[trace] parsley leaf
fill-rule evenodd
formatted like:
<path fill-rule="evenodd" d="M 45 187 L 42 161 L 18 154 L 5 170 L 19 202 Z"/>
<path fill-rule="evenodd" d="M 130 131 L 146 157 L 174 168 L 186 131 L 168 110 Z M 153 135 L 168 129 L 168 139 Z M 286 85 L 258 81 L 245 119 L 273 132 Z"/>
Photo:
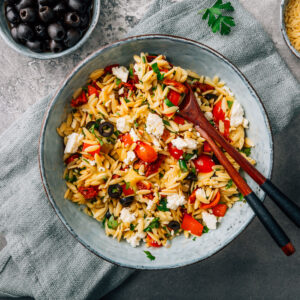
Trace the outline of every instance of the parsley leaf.
<path fill-rule="evenodd" d="M 126 189 L 127 191 L 130 187 L 130 182 L 126 182 Z"/>
<path fill-rule="evenodd" d="M 164 99 L 165 104 L 169 107 L 173 107 L 175 105 L 167 98 Z"/>
<path fill-rule="evenodd" d="M 131 68 L 130 67 L 129 72 L 130 76 L 133 77 L 134 75 L 133 69 Z"/>
<path fill-rule="evenodd" d="M 144 251 L 145 255 L 146 253 L 147 259 L 148 257 L 151 261 L 155 260 L 155 256 L 154 256 L 148 251 Z"/>
<path fill-rule="evenodd" d="M 196 241 L 196 237 L 195 237 L 191 240 Z"/>
<path fill-rule="evenodd" d="M 157 217 L 158 218 L 154 218 L 153 222 L 152 220 L 151 222 L 144 230 L 144 232 L 150 232 L 148 231 L 152 232 L 152 229 L 155 228 L 159 228 L 159 218 Z"/>
<path fill-rule="evenodd" d="M 129 104 L 130 100 L 126 98 L 124 99 L 127 104 L 128 102 Z"/>
<path fill-rule="evenodd" d="M 71 179 L 68 174 L 65 176 L 65 180 L 71 183 L 72 183 L 76 181 L 77 181 L 77 177 L 73 175 L 73 176 Z"/>
<path fill-rule="evenodd" d="M 170 121 L 164 120 L 163 119 L 163 123 L 168 126 L 171 126 L 169 122 Z"/>
<path fill-rule="evenodd" d="M 209 232 L 209 228 L 206 226 L 204 226 L 203 231 L 203 233 L 205 233 Z"/>
<path fill-rule="evenodd" d="M 118 78 L 116 78 L 116 85 L 119 86 L 122 81 Z"/>
<path fill-rule="evenodd" d="M 232 179 L 230 179 L 225 187 L 225 189 L 228 189 L 232 187 L 233 183 Z"/>
<path fill-rule="evenodd" d="M 159 205 L 157 205 L 157 209 L 160 211 L 169 211 L 169 209 L 167 207 L 167 202 L 166 198 L 162 198 L 159 203 Z"/>
<path fill-rule="evenodd" d="M 245 147 L 243 148 L 242 148 L 241 152 L 245 153 L 247 157 L 250 156 L 251 152 L 251 148 L 247 148 Z"/>
<path fill-rule="evenodd" d="M 233 102 L 234 101 L 231 101 L 227 100 L 227 104 L 229 109 L 231 109 Z"/>
<path fill-rule="evenodd" d="M 164 78 L 164 74 L 161 74 L 159 69 L 157 63 L 153 63 L 155 64 L 151 64 L 153 65 L 151 66 L 153 70 L 157 75 L 157 79 L 159 80 L 163 80 Z"/>
<path fill-rule="evenodd" d="M 230 2 L 223 3 L 222 0 L 217 0 L 215 4 L 210 8 L 206 9 L 202 17 L 203 21 L 208 19 L 208 26 L 211 27 L 213 33 L 220 31 L 221 35 L 228 35 L 231 31 L 231 27 L 235 26 L 234 18 L 230 16 L 223 16 L 222 13 L 224 11 L 231 12 L 235 11 Z M 202 14 L 204 10 L 200 11 L 198 12 Z"/>
<path fill-rule="evenodd" d="M 142 60 L 144 64 L 146 63 L 146 59 L 145 56 L 142 56 Z"/>
<path fill-rule="evenodd" d="M 133 231 L 134 231 L 135 227 L 136 227 L 136 225 L 130 224 L 130 230 Z"/>
<path fill-rule="evenodd" d="M 238 194 L 239 200 L 239 201 L 243 201 L 244 200 L 244 196 L 240 193 Z"/>

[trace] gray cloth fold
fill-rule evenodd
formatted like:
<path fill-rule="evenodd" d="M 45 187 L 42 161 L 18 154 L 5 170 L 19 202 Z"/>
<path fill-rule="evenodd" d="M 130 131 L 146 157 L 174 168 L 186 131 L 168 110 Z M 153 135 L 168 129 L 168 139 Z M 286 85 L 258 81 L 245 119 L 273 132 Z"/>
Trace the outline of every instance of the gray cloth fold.
<path fill-rule="evenodd" d="M 88 251 L 69 234 L 56 215 L 45 195 L 40 178 L 37 159 L 38 141 L 42 118 L 50 98 L 46 98 L 34 105 L 16 122 L 1 135 L 0 156 L 0 232 L 6 240 L 0 251 L 0 297 L 11 296 L 31 296 L 37 299 L 99 299 L 122 282 L 133 271 L 115 266 L 97 257 Z M 241 69 L 253 85 L 262 99 L 269 114 L 273 130 L 277 132 L 288 124 L 294 112 L 299 108 L 300 96 L 299 84 L 292 75 L 276 51 L 272 41 L 252 16 L 235 0 L 231 1 L 236 10 L 233 15 L 238 23 L 229 36 L 222 36 L 212 33 L 197 11 L 213 4 L 215 0 L 198 1 L 194 0 L 171 4 L 168 0 L 155 1 L 142 20 L 129 34 L 161 33 L 177 35 L 190 38 L 206 44 L 217 50 L 227 57 Z"/>

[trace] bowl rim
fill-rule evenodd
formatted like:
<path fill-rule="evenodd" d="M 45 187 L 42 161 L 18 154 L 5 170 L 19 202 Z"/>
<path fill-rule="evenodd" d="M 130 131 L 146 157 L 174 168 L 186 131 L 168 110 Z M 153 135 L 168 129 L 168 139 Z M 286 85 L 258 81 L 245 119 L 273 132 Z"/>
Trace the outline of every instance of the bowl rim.
<path fill-rule="evenodd" d="M 261 105 L 265 118 L 270 139 L 270 161 L 271 163 L 269 173 L 265 177 L 271 179 L 273 174 L 274 154 L 274 140 L 269 118 L 263 102 L 251 84 L 242 72 L 236 66 L 220 53 L 212 48 L 202 43 L 186 38 L 173 35 L 161 34 L 146 34 L 142 35 L 131 36 L 108 44 L 95 50 L 88 56 L 73 68 L 61 83 L 49 103 L 44 115 L 40 132 L 38 150 L 38 159 L 40 175 L 46 195 L 57 216 L 75 240 L 82 244 L 88 250 L 100 258 L 117 266 L 138 270 L 166 270 L 175 268 L 179 268 L 195 264 L 203 261 L 218 253 L 226 247 L 243 232 L 252 222 L 256 214 L 253 214 L 247 223 L 242 226 L 238 232 L 227 241 L 227 243 L 222 246 L 213 253 L 202 258 L 196 259 L 190 262 L 177 265 L 173 265 L 165 267 L 155 266 L 134 266 L 124 263 L 117 262 L 94 249 L 83 240 L 82 240 L 68 223 L 53 199 L 46 179 L 43 158 L 43 147 L 46 127 L 51 110 L 63 88 L 73 77 L 78 71 L 82 68 L 93 58 L 99 55 L 104 50 L 111 47 L 118 46 L 122 44 L 136 40 L 151 39 L 155 38 L 179 41 L 185 43 L 189 43 L 197 46 L 206 49 L 227 63 L 245 82 L 258 100 Z M 266 197 L 266 193 L 263 193 L 262 201 L 264 201 Z"/>
<path fill-rule="evenodd" d="M 290 0 L 283 0 L 281 1 L 280 10 L 280 14 L 281 32 L 283 37 L 286 44 L 290 50 L 296 57 L 300 59 L 300 52 L 296 50 L 292 44 L 291 43 L 287 35 L 286 30 L 285 17 L 284 17 L 286 6 Z"/>
<path fill-rule="evenodd" d="M 57 53 L 48 52 L 40 53 L 35 52 L 31 51 L 28 52 L 23 50 L 24 46 L 7 37 L 7 36 L 0 25 L 0 35 L 7 45 L 17 52 L 27 57 L 39 59 L 43 60 L 52 59 L 58 58 L 72 53 L 81 47 L 88 39 L 98 23 L 100 17 L 101 7 L 101 0 L 93 0 L 94 3 L 93 12 L 91 23 L 88 29 L 84 34 L 80 40 L 73 46 L 61 52 Z"/>

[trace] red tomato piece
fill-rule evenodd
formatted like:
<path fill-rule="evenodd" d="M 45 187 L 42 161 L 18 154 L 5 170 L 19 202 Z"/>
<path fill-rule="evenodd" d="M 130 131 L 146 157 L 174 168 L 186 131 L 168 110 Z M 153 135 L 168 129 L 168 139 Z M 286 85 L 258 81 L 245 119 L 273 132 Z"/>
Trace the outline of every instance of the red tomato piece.
<path fill-rule="evenodd" d="M 155 159 L 157 160 L 151 163 L 147 166 L 146 167 L 146 175 L 145 173 L 146 177 L 147 177 L 157 172 L 158 172 L 159 169 L 165 157 L 164 155 L 160 154 L 159 154 L 157 159 Z"/>
<path fill-rule="evenodd" d="M 194 82 L 196 83 L 193 83 L 192 88 L 199 88 L 202 93 L 203 93 L 210 90 L 214 90 L 214 87 L 210 85 L 198 82 Z"/>
<path fill-rule="evenodd" d="M 98 194 L 98 186 L 94 186 L 84 187 L 82 186 L 78 188 L 78 191 L 83 195 L 85 199 L 90 199 L 95 198 Z"/>
<path fill-rule="evenodd" d="M 222 109 L 222 101 L 220 101 L 216 103 L 213 108 L 213 117 L 216 124 L 218 126 L 220 120 L 223 121 L 224 121 L 225 117 L 225 113 Z"/>
<path fill-rule="evenodd" d="M 142 196 L 151 200 L 155 199 L 154 198 L 154 197 L 153 193 L 150 193 Z"/>
<path fill-rule="evenodd" d="M 197 172 L 202 173 L 207 173 L 212 171 L 213 170 L 212 167 L 216 165 L 215 164 L 211 157 L 207 155 L 203 154 L 194 160 L 193 161 L 195 165 Z"/>
<path fill-rule="evenodd" d="M 220 192 L 218 191 L 215 197 L 212 202 L 211 202 L 208 204 L 202 204 L 200 208 L 203 209 L 207 209 L 215 207 L 219 202 L 220 200 Z"/>
<path fill-rule="evenodd" d="M 181 150 L 177 148 L 171 143 L 169 143 L 168 146 L 168 151 L 169 151 L 171 156 L 178 160 L 182 157 L 183 154 L 183 150 Z"/>
<path fill-rule="evenodd" d="M 152 186 L 150 182 L 140 181 L 136 183 L 136 185 L 139 191 L 140 190 L 150 190 Z"/>
<path fill-rule="evenodd" d="M 189 197 L 189 201 L 191 204 L 195 203 L 196 197 L 196 193 L 197 189 L 195 189 Z"/>
<path fill-rule="evenodd" d="M 106 66 L 104 69 L 105 73 L 112 73 L 112 68 L 121 66 L 118 64 L 111 64 L 113 65 Z"/>
<path fill-rule="evenodd" d="M 121 176 L 117 174 L 114 174 L 112 177 L 112 179 L 120 178 Z"/>
<path fill-rule="evenodd" d="M 222 121 L 224 122 L 224 132 L 223 134 L 225 138 L 229 139 L 230 124 L 230 120 L 226 120 Z"/>
<path fill-rule="evenodd" d="M 205 141 L 203 145 L 203 151 L 206 152 L 212 152 L 212 149 L 207 141 Z"/>
<path fill-rule="evenodd" d="M 190 215 L 185 213 L 183 219 L 181 226 L 182 229 L 190 232 L 194 235 L 199 236 L 201 236 L 203 231 L 204 226 L 196 220 Z"/>
<path fill-rule="evenodd" d="M 160 70 L 159 68 L 160 72 L 162 72 L 166 73 L 170 70 L 166 68 L 160 68 Z"/>
<path fill-rule="evenodd" d="M 146 55 L 147 62 L 149 63 L 153 61 L 157 56 L 152 55 L 148 55 L 147 57 Z"/>
<path fill-rule="evenodd" d="M 177 115 L 175 115 L 174 118 L 174 123 L 175 121 L 178 125 L 179 124 L 183 125 L 185 123 L 185 119 Z"/>
<path fill-rule="evenodd" d="M 90 96 L 94 94 L 96 94 L 97 97 L 99 95 L 99 91 L 92 85 L 88 85 L 87 89 L 88 87 L 88 95 Z"/>
<path fill-rule="evenodd" d="M 68 164 L 75 160 L 77 158 L 79 158 L 79 154 L 74 154 L 72 155 L 64 161 L 66 162 L 64 163 Z"/>
<path fill-rule="evenodd" d="M 127 190 L 126 185 L 127 184 L 124 184 L 120 187 L 122 187 L 123 192 L 125 196 L 127 196 L 135 194 L 134 190 L 132 188 L 128 188 Z"/>
<path fill-rule="evenodd" d="M 121 142 L 123 142 L 125 147 L 126 147 L 133 144 L 133 141 L 131 135 L 128 133 L 123 134 L 120 138 Z"/>
<path fill-rule="evenodd" d="M 77 107 L 82 105 L 88 102 L 86 95 L 84 91 L 82 91 L 82 92 L 76 99 L 72 99 L 71 104 L 72 107 Z"/>
<path fill-rule="evenodd" d="M 226 204 L 220 204 L 216 205 L 216 206 L 212 208 L 213 214 L 218 217 L 222 217 L 225 216 L 227 209 L 227 208 Z"/>
<path fill-rule="evenodd" d="M 135 149 L 135 151 L 138 157 L 145 162 L 146 162 L 150 163 L 155 161 L 157 159 L 158 155 L 154 148 L 148 144 L 144 142 L 140 141 L 137 141 L 137 145 Z"/>
<path fill-rule="evenodd" d="M 147 245 L 150 247 L 160 247 L 163 245 L 161 244 L 160 244 L 155 241 L 150 237 L 152 236 L 147 235 L 146 240 Z"/>
<path fill-rule="evenodd" d="M 161 139 L 164 141 L 165 141 L 169 138 L 170 134 L 169 129 L 168 131 L 165 127 L 164 130 L 162 137 L 161 135 Z"/>
<path fill-rule="evenodd" d="M 98 154 L 99 156 L 101 147 L 99 144 L 99 148 L 96 150 L 88 153 L 93 157 L 94 157 L 95 154 Z M 93 146 L 92 144 L 84 143 L 83 146 L 82 151 L 85 151 L 88 147 Z"/>
<path fill-rule="evenodd" d="M 178 105 L 180 101 L 180 97 L 181 97 L 179 93 L 173 90 L 170 90 L 167 96 L 167 97 L 175 106 L 179 106 Z"/>
<path fill-rule="evenodd" d="M 176 88 L 181 93 L 187 94 L 188 92 L 188 88 L 183 84 L 177 81 L 171 79 L 167 79 L 167 78 L 163 80 L 163 84 L 168 85 L 170 85 Z M 169 100 L 171 101 L 170 98 Z"/>

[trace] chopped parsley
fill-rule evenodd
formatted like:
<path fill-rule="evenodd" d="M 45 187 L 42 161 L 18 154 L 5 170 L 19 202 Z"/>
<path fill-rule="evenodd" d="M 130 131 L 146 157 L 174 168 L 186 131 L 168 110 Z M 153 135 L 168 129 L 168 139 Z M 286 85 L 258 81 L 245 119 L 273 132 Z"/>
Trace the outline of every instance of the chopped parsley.
<path fill-rule="evenodd" d="M 231 109 L 233 102 L 234 101 L 231 101 L 227 100 L 227 104 L 229 109 Z"/>
<path fill-rule="evenodd" d="M 83 159 L 86 163 L 90 163 L 89 162 L 88 160 L 83 158 Z"/>
<path fill-rule="evenodd" d="M 210 120 L 209 122 L 213 127 L 215 124 L 213 120 Z"/>
<path fill-rule="evenodd" d="M 87 87 L 83 87 L 82 90 L 86 92 L 88 92 L 88 88 Z"/>
<path fill-rule="evenodd" d="M 108 228 L 112 229 L 116 229 L 117 228 L 119 224 L 118 224 L 117 220 L 115 220 L 113 215 L 111 216 L 110 217 L 107 223 Z"/>
<path fill-rule="evenodd" d="M 116 78 L 116 85 L 119 86 L 120 85 L 122 81 L 118 78 Z"/>
<path fill-rule="evenodd" d="M 233 183 L 232 179 L 230 179 L 225 187 L 225 189 L 228 189 L 232 187 Z"/>
<path fill-rule="evenodd" d="M 131 101 L 127 98 L 124 99 L 126 103 L 129 103 Z"/>
<path fill-rule="evenodd" d="M 65 180 L 68 182 L 72 183 L 76 181 L 77 181 L 77 177 L 73 175 L 73 176 L 71 179 L 68 174 L 65 176 Z"/>
<path fill-rule="evenodd" d="M 244 196 L 240 193 L 238 194 L 239 200 L 239 201 L 243 201 L 244 200 Z"/>
<path fill-rule="evenodd" d="M 196 174 L 196 170 L 194 166 L 191 170 L 192 173 Z"/>
<path fill-rule="evenodd" d="M 167 207 L 167 200 L 166 198 L 162 198 L 159 203 L 159 205 L 157 205 L 157 209 L 160 211 L 166 212 L 164 211 L 169 211 L 169 209 Z"/>
<path fill-rule="evenodd" d="M 151 66 L 153 70 L 157 75 L 157 79 L 159 80 L 163 80 L 164 78 L 164 74 L 161 74 L 161 73 L 158 67 L 157 63 L 153 63 L 155 64 L 151 64 L 153 65 Z"/>
<path fill-rule="evenodd" d="M 137 128 L 139 125 L 137 121 L 134 121 L 134 126 Z"/>
<path fill-rule="evenodd" d="M 163 123 L 167 126 L 171 126 L 169 122 L 170 121 L 164 120 L 163 119 Z"/>
<path fill-rule="evenodd" d="M 188 170 L 188 168 L 185 160 L 181 159 L 179 161 L 178 159 L 179 166 L 182 172 L 187 172 Z"/>
<path fill-rule="evenodd" d="M 148 231 L 152 232 L 152 229 L 155 228 L 159 228 L 160 223 L 159 222 L 159 218 L 157 217 L 158 218 L 154 218 L 153 222 L 152 220 L 151 222 L 144 230 L 144 232 L 150 232 Z"/>
<path fill-rule="evenodd" d="M 163 173 L 159 173 L 159 179 L 163 178 L 164 174 Z"/>
<path fill-rule="evenodd" d="M 169 107 L 173 107 L 175 105 L 167 98 L 164 99 L 165 104 Z"/>
<path fill-rule="evenodd" d="M 209 232 L 209 228 L 206 226 L 204 226 L 203 231 L 203 233 L 208 233 Z"/>
<path fill-rule="evenodd" d="M 245 148 L 242 148 L 241 152 L 243 152 L 247 157 L 251 155 L 251 148 L 243 147 Z"/>
<path fill-rule="evenodd" d="M 133 231 L 134 231 L 135 227 L 136 227 L 136 225 L 130 224 L 130 230 Z"/>
<path fill-rule="evenodd" d="M 120 134 L 120 133 L 117 129 L 114 133 L 114 135 L 118 138 Z"/>
<path fill-rule="evenodd" d="M 191 240 L 196 241 L 196 237 L 195 237 Z"/>
<path fill-rule="evenodd" d="M 202 17 L 203 20 L 206 20 L 208 17 L 208 26 L 211 27 L 213 33 L 220 31 L 221 35 L 228 35 L 231 31 L 231 27 L 235 26 L 234 18 L 230 16 L 228 16 L 222 15 L 222 10 L 226 12 L 232 12 L 235 10 L 234 9 L 230 2 L 222 3 L 222 0 L 217 0 L 215 4 L 210 8 L 209 8 L 199 11 L 199 13 L 204 13 Z"/>
<path fill-rule="evenodd" d="M 146 60 L 145 56 L 142 56 L 142 59 L 143 63 L 146 63 Z"/>
<path fill-rule="evenodd" d="M 151 260 L 151 261 L 155 260 L 155 256 L 154 256 L 148 251 L 144 251 L 145 255 L 146 253 L 147 258 Z"/>
<path fill-rule="evenodd" d="M 126 190 L 130 188 L 130 182 L 126 182 Z"/>
<path fill-rule="evenodd" d="M 189 161 L 194 155 L 197 155 L 197 150 L 194 150 L 193 153 L 185 153 L 183 154 L 183 158 L 185 161 Z"/>
<path fill-rule="evenodd" d="M 129 72 L 130 76 L 133 77 L 134 75 L 133 69 L 131 68 L 130 67 Z"/>

